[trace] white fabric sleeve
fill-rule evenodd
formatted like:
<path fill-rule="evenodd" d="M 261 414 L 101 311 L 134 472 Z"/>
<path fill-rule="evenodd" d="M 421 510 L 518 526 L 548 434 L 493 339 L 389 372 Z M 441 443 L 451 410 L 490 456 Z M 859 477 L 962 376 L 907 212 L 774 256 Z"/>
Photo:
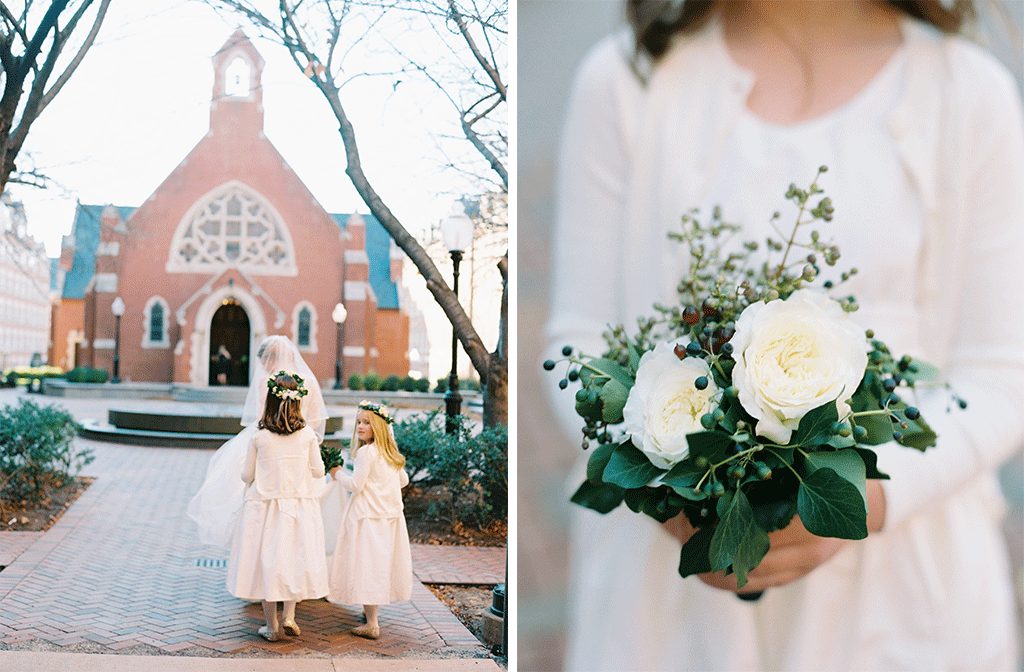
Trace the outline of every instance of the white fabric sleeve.
<path fill-rule="evenodd" d="M 937 445 L 924 453 L 892 445 L 879 446 L 879 467 L 893 478 L 882 482 L 886 500 L 886 528 L 896 525 L 923 508 L 981 478 L 988 477 L 1024 443 L 1024 415 L 1019 408 L 1024 396 L 1024 303 L 1018 294 L 1024 285 L 1024 119 L 1019 92 L 1008 74 L 999 73 L 979 83 L 981 101 L 974 104 L 986 118 L 979 118 L 977 113 L 963 117 L 969 140 L 965 144 L 965 173 L 969 176 L 963 191 L 969 228 L 966 271 L 960 296 L 949 297 L 949 319 L 957 321 L 958 329 L 948 371 L 952 392 L 967 402 L 967 408 L 961 411 L 945 389 L 932 389 L 918 398 L 925 419 L 939 435 Z"/>
<path fill-rule="evenodd" d="M 255 475 L 257 454 L 256 447 L 256 434 L 253 434 L 250 438 L 247 449 L 245 462 L 240 476 L 243 482 L 250 484 L 254 481 Z"/>
<path fill-rule="evenodd" d="M 314 478 L 322 478 L 326 475 L 323 460 L 320 454 L 319 445 L 315 432 L 309 432 L 313 435 L 308 438 L 308 453 L 311 469 L 311 473 Z"/>
<path fill-rule="evenodd" d="M 372 449 L 372 444 L 368 444 L 361 447 L 356 453 L 353 471 L 351 475 L 344 471 L 339 472 L 338 482 L 341 486 L 350 491 L 356 493 L 360 491 L 364 488 L 368 478 L 372 461 L 375 457 Z"/>
<path fill-rule="evenodd" d="M 625 233 L 625 205 L 630 157 L 627 146 L 629 106 L 640 96 L 640 84 L 625 62 L 621 41 L 609 37 L 589 53 L 577 71 L 568 104 L 557 167 L 555 216 L 551 265 L 551 300 L 543 359 L 560 359 L 563 346 L 570 345 L 587 355 L 599 356 L 607 349 L 602 334 L 610 325 L 622 322 L 620 240 Z M 581 439 L 582 420 L 575 414 L 573 391 L 557 389 L 557 380 L 565 374 L 564 362 L 553 372 L 544 372 L 545 388 L 564 434 L 577 444 Z"/>

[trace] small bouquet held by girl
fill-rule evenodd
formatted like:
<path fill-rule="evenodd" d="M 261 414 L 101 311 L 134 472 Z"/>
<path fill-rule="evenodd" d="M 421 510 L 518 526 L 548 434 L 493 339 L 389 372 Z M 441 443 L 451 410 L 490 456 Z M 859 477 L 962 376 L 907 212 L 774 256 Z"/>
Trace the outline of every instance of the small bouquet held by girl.
<path fill-rule="evenodd" d="M 689 270 L 678 285 L 680 306 L 654 305 L 657 317 L 639 319 L 639 333 L 630 338 L 621 325 L 604 334 L 610 350 L 602 357 L 585 356 L 567 345 L 562 351 L 566 372 L 558 386 L 579 383 L 575 408 L 584 421 L 583 448 L 597 442 L 588 462 L 586 478 L 571 500 L 605 514 L 621 504 L 663 523 L 683 513 L 696 531 L 681 548 L 680 575 L 722 571 L 735 576 L 740 589 L 770 548 L 768 533 L 785 528 L 797 514 L 808 531 L 823 538 L 862 539 L 868 535 L 866 479 L 888 479 L 878 470 L 875 446 L 892 441 L 922 451 L 935 444 L 936 436 L 915 407 L 902 400 L 915 386 L 936 379 L 937 369 L 911 357 L 896 358 L 870 330 L 865 332 L 848 317 L 858 307 L 853 296 L 836 299 L 829 295 L 857 271 L 842 272 L 838 281 L 821 281 L 822 265 L 834 267 L 840 253 L 813 229 L 804 243 L 796 238 L 809 224 L 831 221 L 834 207 L 827 197 L 811 202 L 823 190 L 817 185 L 823 166 L 807 191 L 791 185 L 786 195 L 800 210 L 790 235 L 779 230 L 777 212 L 770 223 L 784 243 L 768 238 L 767 253 L 781 255 L 779 262 L 753 260 L 759 245 L 753 241 L 727 252 L 725 246 L 740 227 L 723 222 L 717 208 L 708 227 L 700 224 L 691 213 L 682 218 L 682 231 L 669 235 L 690 249 Z M 559 363 L 548 359 L 543 368 L 553 371 Z"/>

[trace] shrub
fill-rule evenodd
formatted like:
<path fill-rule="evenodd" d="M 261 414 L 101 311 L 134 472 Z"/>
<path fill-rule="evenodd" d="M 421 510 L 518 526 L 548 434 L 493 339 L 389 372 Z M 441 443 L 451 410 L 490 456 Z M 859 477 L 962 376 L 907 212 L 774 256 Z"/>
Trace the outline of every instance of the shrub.
<path fill-rule="evenodd" d="M 17 406 L 7 406 L 0 411 L 0 499 L 23 500 L 38 504 L 49 485 L 62 486 L 71 480 L 80 468 L 94 460 L 90 449 L 76 450 L 72 443 L 80 427 L 67 410 L 56 406 L 41 406 L 22 398 Z"/>
<path fill-rule="evenodd" d="M 105 369 L 99 368 L 94 368 L 90 370 L 87 382 L 94 383 L 105 383 L 108 378 L 108 373 Z"/>
<path fill-rule="evenodd" d="M 426 393 L 430 392 L 430 384 L 429 379 L 423 378 L 416 380 L 412 391 Z"/>
<path fill-rule="evenodd" d="M 397 375 L 391 375 L 384 379 L 380 387 L 380 391 L 396 391 L 400 389 L 401 381 Z"/>
<path fill-rule="evenodd" d="M 68 382 L 79 383 L 103 383 L 107 381 L 108 372 L 105 369 L 80 366 L 74 368 L 66 374 L 66 378 Z"/>
<path fill-rule="evenodd" d="M 359 390 L 363 389 L 364 381 L 362 375 L 358 373 L 354 373 L 349 376 L 347 385 L 350 390 Z"/>
<path fill-rule="evenodd" d="M 413 483 L 422 488 L 443 486 L 447 495 L 442 506 L 431 507 L 430 516 L 449 520 L 453 523 L 457 520 L 468 520 L 484 526 L 496 520 L 507 519 L 507 429 L 502 426 L 487 429 L 473 436 L 466 416 L 456 416 L 456 430 L 452 435 L 445 432 L 446 417 L 439 408 L 428 413 L 415 415 L 394 424 L 396 441 L 407 462 L 407 470 Z"/>
<path fill-rule="evenodd" d="M 382 377 L 374 371 L 369 371 L 364 378 L 363 387 L 368 391 L 378 391 L 382 389 L 383 381 Z"/>

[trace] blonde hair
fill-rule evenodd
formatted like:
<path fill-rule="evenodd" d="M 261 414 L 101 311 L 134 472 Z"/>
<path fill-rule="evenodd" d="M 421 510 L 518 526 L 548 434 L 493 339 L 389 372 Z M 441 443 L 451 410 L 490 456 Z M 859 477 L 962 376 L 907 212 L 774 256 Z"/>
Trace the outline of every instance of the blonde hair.
<path fill-rule="evenodd" d="M 357 414 L 357 422 L 360 416 L 368 417 L 373 437 L 372 441 L 364 441 L 358 438 L 357 431 L 353 434 L 351 453 L 353 460 L 359 448 L 373 442 L 377 447 L 380 454 L 388 463 L 396 469 L 403 469 L 406 461 L 399 451 L 388 424 L 381 416 L 371 410 L 360 409 Z"/>

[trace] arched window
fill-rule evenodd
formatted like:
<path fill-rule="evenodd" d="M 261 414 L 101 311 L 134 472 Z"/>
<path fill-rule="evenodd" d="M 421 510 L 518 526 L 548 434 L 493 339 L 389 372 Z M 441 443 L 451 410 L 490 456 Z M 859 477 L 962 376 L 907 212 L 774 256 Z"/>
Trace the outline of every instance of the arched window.
<path fill-rule="evenodd" d="M 169 348 L 170 344 L 168 332 L 169 324 L 169 307 L 165 299 L 159 296 L 154 296 L 147 301 L 143 313 L 143 331 L 142 348 Z"/>
<path fill-rule="evenodd" d="M 276 275 L 293 276 L 297 274 L 294 251 L 289 231 L 268 201 L 242 183 L 231 181 L 213 190 L 199 199 L 179 224 L 171 244 L 166 270 L 170 272 L 201 273 L 214 273 L 233 268 L 257 275 Z"/>
<path fill-rule="evenodd" d="M 297 335 L 297 345 L 307 348 L 310 344 L 310 332 L 311 312 L 306 308 L 302 308 L 299 312 L 298 318 Z"/>
<path fill-rule="evenodd" d="M 224 87 L 226 96 L 239 97 L 245 97 L 249 96 L 251 89 L 251 70 L 249 64 L 240 56 L 233 59 L 226 69 Z"/>
<path fill-rule="evenodd" d="M 317 312 L 315 306 L 308 301 L 300 301 L 293 309 L 291 314 L 292 324 L 292 338 L 299 350 L 308 353 L 317 353 Z"/>

